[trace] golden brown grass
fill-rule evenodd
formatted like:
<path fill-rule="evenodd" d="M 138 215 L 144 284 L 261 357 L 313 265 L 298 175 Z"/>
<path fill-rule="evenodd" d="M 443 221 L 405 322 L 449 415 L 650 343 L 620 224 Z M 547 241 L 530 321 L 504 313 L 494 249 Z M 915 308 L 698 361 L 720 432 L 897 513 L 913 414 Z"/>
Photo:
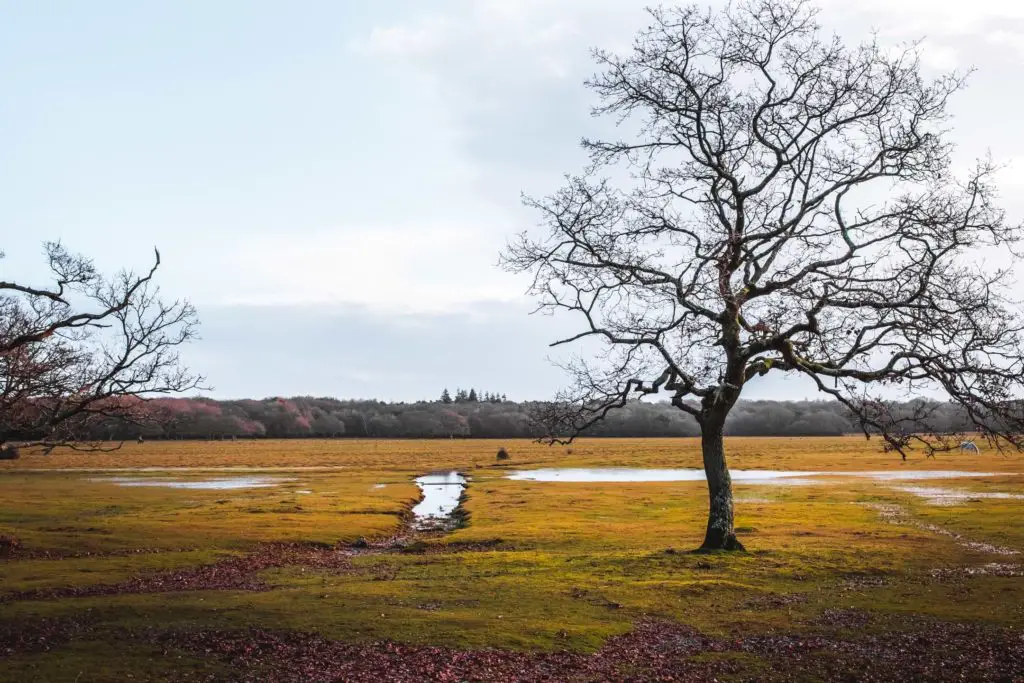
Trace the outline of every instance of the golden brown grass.
<path fill-rule="evenodd" d="M 701 462 L 699 439 L 583 439 L 570 448 L 542 445 L 531 441 L 487 440 L 327 440 L 183 441 L 128 443 L 115 452 L 86 454 L 64 451 L 45 456 L 31 453 L 16 461 L 0 461 L 0 472 L 13 470 L 108 469 L 147 467 L 176 468 L 265 468 L 278 469 L 312 468 L 409 473 L 448 468 L 562 466 L 699 467 Z M 896 454 L 881 452 L 880 440 L 867 441 L 861 435 L 830 438 L 735 437 L 728 440 L 729 465 L 738 469 L 763 469 L 848 471 L 884 469 L 956 469 L 978 471 L 1024 472 L 1024 458 L 998 455 L 984 448 L 980 456 L 955 453 L 929 458 L 917 453 L 904 464 Z M 496 463 L 496 452 L 504 445 L 512 456 L 509 462 Z"/>
<path fill-rule="evenodd" d="M 306 441 L 132 443 L 116 454 L 31 456 L 0 464 L 0 533 L 18 536 L 27 551 L 55 553 L 57 558 L 0 559 L 0 592 L 114 583 L 136 574 L 212 562 L 267 541 L 349 542 L 361 537 L 380 539 L 395 533 L 418 492 L 411 479 L 422 472 L 456 467 L 472 475 L 466 502 L 469 526 L 427 543 L 453 546 L 448 553 L 389 552 L 355 556 L 352 571 L 339 573 L 306 567 L 285 567 L 262 572 L 268 592 L 205 591 L 0 602 L 0 625 L 88 615 L 102 634 L 155 625 L 172 629 L 261 627 L 313 631 L 348 640 L 388 639 L 463 647 L 563 648 L 592 649 L 647 614 L 676 619 L 713 634 L 821 630 L 819 619 L 826 608 L 859 609 L 874 615 L 869 630 L 909 615 L 1024 626 L 1024 579 L 980 574 L 964 580 L 938 580 L 935 573 L 995 563 L 1024 565 L 1024 556 L 999 556 L 962 542 L 972 539 L 1024 552 L 1021 500 L 988 499 L 942 508 L 884 483 L 841 478 L 804 486 L 737 485 L 737 527 L 749 553 L 703 556 L 682 552 L 699 544 L 705 520 L 706 493 L 702 482 L 611 484 L 540 483 L 505 479 L 506 469 L 557 466 L 697 467 L 701 458 L 696 440 L 614 440 L 582 440 L 571 451 L 521 441 Z M 728 445 L 732 468 L 830 471 L 951 469 L 1005 473 L 999 477 L 930 482 L 944 488 L 1024 493 L 1024 459 L 990 453 L 904 461 L 859 438 L 833 439 L 730 439 Z M 138 468 L 275 468 L 271 475 L 293 479 L 275 488 L 221 491 L 123 487 L 90 480 L 108 476 L 85 469 Z M 82 658 L 82 668 L 97 665 L 78 645 L 43 655 L 18 655 L 16 666 L 64 667 L 62 658 Z M 203 478 L 201 471 L 160 472 L 131 476 Z M 896 524 L 879 514 L 878 506 L 901 506 Z M 459 543 L 498 542 L 492 549 L 458 551 Z M 513 458 L 499 467 L 494 454 L 504 444 Z M 127 648 L 124 666 L 142 650 Z"/>

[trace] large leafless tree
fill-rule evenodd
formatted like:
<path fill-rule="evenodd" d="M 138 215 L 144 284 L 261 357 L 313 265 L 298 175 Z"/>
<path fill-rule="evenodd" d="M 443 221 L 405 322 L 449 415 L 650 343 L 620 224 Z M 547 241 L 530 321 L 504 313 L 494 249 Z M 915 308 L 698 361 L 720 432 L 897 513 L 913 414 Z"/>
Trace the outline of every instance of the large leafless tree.
<path fill-rule="evenodd" d="M 69 252 L 59 243 L 47 243 L 44 249 L 50 272 L 49 282 L 36 285 L 0 280 L 0 447 L 5 443 L 39 446 L 48 451 L 59 446 L 81 449 L 104 448 L 101 444 L 82 441 L 96 423 L 111 420 L 143 423 L 160 418 L 159 414 L 149 409 L 149 397 L 181 392 L 199 387 L 203 378 L 187 370 L 180 361 L 178 348 L 196 336 L 197 320 L 193 306 L 186 301 L 162 301 L 153 280 L 161 259 L 158 251 L 151 267 L 141 273 L 125 270 L 112 277 L 103 276 L 89 259 Z"/>
<path fill-rule="evenodd" d="M 588 84 L 600 98 L 594 113 L 618 118 L 623 140 L 583 140 L 593 163 L 551 197 L 527 202 L 542 214 L 545 235 L 524 235 L 509 247 L 504 259 L 511 269 L 532 274 L 541 309 L 577 313 L 584 323 L 580 334 L 559 344 L 589 337 L 600 341 L 606 353 L 570 364 L 574 385 L 544 416 L 554 437 L 573 438 L 631 398 L 662 392 L 699 423 L 711 503 L 704 549 L 741 549 L 734 533 L 732 489 L 722 434 L 727 417 L 748 384 L 772 373 L 798 373 L 853 411 L 868 434 L 882 434 L 888 447 L 903 454 L 916 445 L 932 451 L 949 447 L 951 436 L 935 433 L 924 414 L 898 417 L 887 409 L 885 384 L 913 392 L 940 390 L 968 413 L 979 431 L 1000 447 L 1022 447 L 1021 396 L 1024 379 L 1020 310 L 1011 299 L 1013 253 L 1022 233 L 996 204 L 991 161 L 982 161 L 962 178 L 953 176 L 946 102 L 965 85 L 963 73 L 924 78 L 914 45 L 893 52 L 872 40 L 852 47 L 820 31 L 814 7 L 800 0 L 753 0 L 716 12 L 694 7 L 652 10 L 650 27 L 639 34 L 629 55 L 596 52 L 602 70 Z M 986 266 L 979 254 L 998 246 L 1007 267 Z"/>

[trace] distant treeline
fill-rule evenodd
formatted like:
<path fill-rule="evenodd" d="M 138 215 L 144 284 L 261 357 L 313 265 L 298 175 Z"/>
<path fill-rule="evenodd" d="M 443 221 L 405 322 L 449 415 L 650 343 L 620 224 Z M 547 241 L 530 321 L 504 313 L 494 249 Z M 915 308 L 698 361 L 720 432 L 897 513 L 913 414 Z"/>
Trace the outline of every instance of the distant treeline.
<path fill-rule="evenodd" d="M 257 400 L 159 399 L 152 402 L 153 407 L 163 412 L 162 426 L 141 427 L 130 424 L 95 424 L 91 438 L 120 440 L 141 437 L 149 439 L 318 438 L 529 438 L 543 435 L 530 416 L 537 403 L 507 401 L 494 394 L 490 400 L 444 400 L 406 403 L 302 397 Z M 842 405 L 833 401 L 743 401 L 734 408 L 726 426 L 726 434 L 741 436 L 834 436 L 859 430 Z M 596 437 L 687 437 L 700 435 L 693 418 L 666 403 L 637 401 L 610 413 L 606 420 L 592 428 L 587 434 Z M 953 404 L 929 404 L 933 409 L 930 421 L 937 430 L 952 432 L 969 429 L 969 421 Z M 901 404 L 909 415 L 926 401 Z"/>

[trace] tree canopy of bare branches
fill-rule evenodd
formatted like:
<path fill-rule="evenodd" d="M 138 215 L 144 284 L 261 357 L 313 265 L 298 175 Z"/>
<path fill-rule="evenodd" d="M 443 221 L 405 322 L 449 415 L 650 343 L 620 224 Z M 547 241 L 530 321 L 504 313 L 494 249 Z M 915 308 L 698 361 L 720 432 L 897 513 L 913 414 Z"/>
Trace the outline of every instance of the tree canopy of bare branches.
<path fill-rule="evenodd" d="M 152 267 L 141 274 L 126 270 L 108 278 L 100 273 L 89 259 L 69 252 L 59 243 L 44 244 L 50 275 L 48 283 L 31 285 L 0 279 L 0 443 L 15 441 L 49 450 L 62 446 L 81 449 L 103 448 L 99 443 L 82 441 L 98 420 L 115 420 L 141 423 L 160 418 L 149 408 L 147 398 L 186 391 L 201 386 L 202 378 L 183 367 L 177 349 L 195 337 L 198 325 L 195 308 L 186 301 L 163 302 L 153 280 L 161 260 L 156 251 Z"/>
<path fill-rule="evenodd" d="M 995 246 L 1009 259 L 1022 234 L 997 205 L 992 162 L 984 159 L 960 179 L 953 173 L 947 102 L 964 86 L 966 73 L 924 78 L 914 44 L 893 52 L 872 39 L 852 47 L 822 32 L 813 6 L 802 0 L 750 0 L 717 12 L 691 7 L 651 10 L 651 26 L 639 34 L 629 55 L 595 52 L 601 70 L 588 84 L 600 99 L 594 115 L 617 117 L 623 139 L 582 141 L 592 163 L 549 198 L 526 200 L 542 216 L 543 235 L 526 234 L 509 245 L 503 259 L 510 269 L 534 275 L 532 291 L 546 311 L 570 311 L 584 322 L 580 334 L 559 344 L 592 337 L 602 343 L 603 355 L 570 363 L 573 385 L 544 415 L 553 439 L 572 439 L 632 397 L 661 393 L 699 422 L 711 501 L 704 549 L 741 548 L 734 534 L 732 492 L 722 437 L 724 420 L 748 384 L 772 373 L 798 373 L 850 409 L 867 433 L 881 433 L 888 448 L 904 454 L 915 445 L 932 452 L 960 442 L 929 427 L 926 414 L 896 417 L 885 399 L 888 384 L 910 392 L 942 391 L 968 414 L 979 432 L 999 446 L 1021 448 L 1024 425 L 1020 400 L 1024 379 L 1020 308 L 1012 299 L 1012 268 L 986 268 L 980 254 Z"/>

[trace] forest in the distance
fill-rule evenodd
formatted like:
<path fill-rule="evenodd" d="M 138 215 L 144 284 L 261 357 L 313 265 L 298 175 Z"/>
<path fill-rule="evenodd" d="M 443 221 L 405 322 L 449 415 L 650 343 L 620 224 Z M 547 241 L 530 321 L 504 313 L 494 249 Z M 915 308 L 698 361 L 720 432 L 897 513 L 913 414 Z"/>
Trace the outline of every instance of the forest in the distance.
<path fill-rule="evenodd" d="M 328 438 L 525 438 L 541 436 L 541 430 L 530 416 L 539 403 L 510 401 L 499 395 L 458 393 L 454 399 L 446 394 L 441 400 L 408 403 L 304 397 L 251 400 L 216 400 L 204 398 L 154 399 L 152 407 L 163 412 L 160 425 L 144 426 L 115 421 L 93 423 L 91 438 L 116 440 L 133 439 Z M 736 436 L 832 436 L 860 431 L 855 421 L 837 401 L 741 401 L 730 415 L 725 433 Z M 587 432 L 595 437 L 691 437 L 700 435 L 694 419 L 666 402 L 636 401 L 610 413 L 606 419 Z M 953 432 L 968 430 L 970 422 L 956 405 L 929 404 L 932 422 L 942 431 Z M 895 411 L 909 414 L 921 408 L 925 400 L 895 405 Z"/>

